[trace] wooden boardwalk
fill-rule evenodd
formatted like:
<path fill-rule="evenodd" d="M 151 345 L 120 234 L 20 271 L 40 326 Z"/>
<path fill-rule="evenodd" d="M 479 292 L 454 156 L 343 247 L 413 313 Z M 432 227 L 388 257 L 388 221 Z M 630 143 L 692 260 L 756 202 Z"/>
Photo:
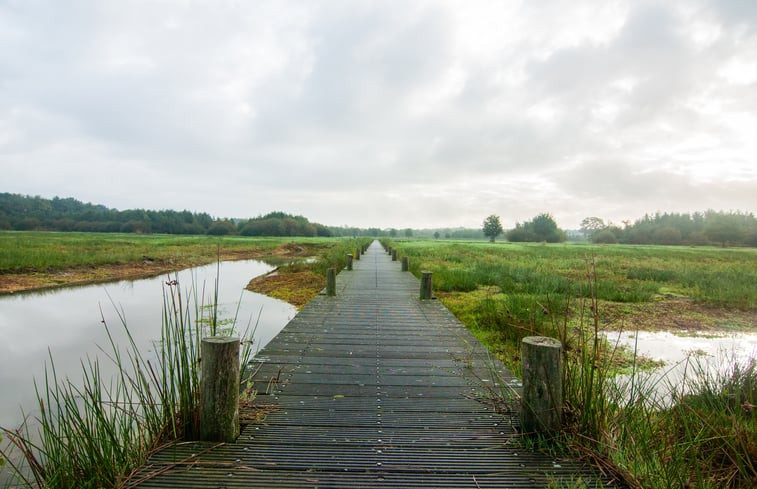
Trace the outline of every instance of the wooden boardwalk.
<path fill-rule="evenodd" d="M 275 407 L 261 425 L 246 425 L 235 444 L 183 443 L 155 454 L 141 475 L 148 476 L 138 488 L 200 487 L 211 488 L 421 488 L 468 488 L 572 487 L 572 481 L 595 479 L 585 468 L 531 453 L 521 447 L 517 434 L 517 414 L 496 412 L 490 400 L 495 393 L 519 384 L 440 302 L 418 300 L 419 281 L 404 271 L 374 242 L 352 271 L 343 271 L 337 278 L 337 297 L 319 296 L 306 306 L 256 358 L 260 365 L 257 402 Z"/>

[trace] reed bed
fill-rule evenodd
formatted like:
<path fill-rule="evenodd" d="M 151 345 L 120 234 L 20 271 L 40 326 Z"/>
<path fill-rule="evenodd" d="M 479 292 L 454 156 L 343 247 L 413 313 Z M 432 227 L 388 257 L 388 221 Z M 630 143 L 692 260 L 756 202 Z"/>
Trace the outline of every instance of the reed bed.
<path fill-rule="evenodd" d="M 558 338 L 563 344 L 564 429 L 556 438 L 526 441 L 532 447 L 586 459 L 627 488 L 743 489 L 757 487 L 757 366 L 753 358 L 747 365 L 728 361 L 714 371 L 697 358 L 690 358 L 684 379 L 650 380 L 636 351 L 627 352 L 606 341 L 603 333 L 608 327 L 604 311 L 612 305 L 650 303 L 683 296 L 706 307 L 735 308 L 748 312 L 757 309 L 757 261 L 753 250 L 737 250 L 616 246 L 529 245 L 395 241 L 391 246 L 410 258 L 411 271 L 432 270 L 436 294 L 485 344 L 517 374 L 520 368 L 518 358 L 520 341 L 524 336 L 541 335 Z M 630 373 L 620 381 L 619 367 Z M 575 487 L 587 487 L 584 481 L 576 481 Z"/>
<path fill-rule="evenodd" d="M 1 429 L 12 445 L 11 453 L 2 453 L 13 473 L 11 484 L 15 487 L 60 488 L 86 488 L 121 487 L 135 468 L 144 464 L 149 454 L 163 445 L 184 439 L 196 439 L 199 429 L 199 365 L 201 337 L 213 331 L 218 322 L 212 296 L 206 305 L 203 291 L 193 286 L 184 292 L 176 279 L 169 279 L 164 286 L 161 339 L 156 345 L 156 355 L 152 358 L 146 357 L 129 333 L 124 314 L 115 306 L 128 343 L 123 347 L 115 343 L 112 327 L 101 317 L 111 344 L 102 349 L 103 357 L 83 359 L 81 379 L 60 378 L 51 354 L 44 378 L 35 384 L 38 401 L 37 412 L 19 429 Z M 245 345 L 240 360 L 245 368 L 251 356 L 251 324 L 242 335 Z M 113 368 L 116 373 L 111 377 L 102 372 Z"/>

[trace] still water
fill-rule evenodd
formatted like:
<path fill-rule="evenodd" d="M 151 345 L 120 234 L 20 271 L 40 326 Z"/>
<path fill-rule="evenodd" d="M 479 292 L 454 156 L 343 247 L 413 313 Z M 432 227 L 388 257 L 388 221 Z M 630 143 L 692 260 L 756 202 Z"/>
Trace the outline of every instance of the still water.
<path fill-rule="evenodd" d="M 23 420 L 21 412 L 33 413 L 35 408 L 34 379 L 44 384 L 45 366 L 49 367 L 52 356 L 58 378 L 69 377 L 73 380 L 81 378 L 81 359 L 99 357 L 105 373 L 113 370 L 100 347 L 109 353 L 110 349 L 103 320 L 107 323 L 117 343 L 126 346 L 127 342 L 119 315 L 120 311 L 140 350 L 148 357 L 153 349 L 153 343 L 160 338 L 163 292 L 167 276 L 155 278 L 62 289 L 45 292 L 0 297 L 0 426 L 11 428 L 18 426 Z M 257 327 L 254 338 L 255 348 L 260 348 L 273 338 L 296 313 L 296 308 L 284 302 L 244 290 L 251 278 L 268 272 L 273 268 L 263 262 L 249 260 L 220 263 L 220 268 L 215 264 L 178 272 L 178 282 L 183 294 L 196 287 L 198 299 L 208 304 L 212 299 L 217 273 L 219 278 L 219 319 L 236 319 L 237 329 L 243 331 L 248 324 Z"/>
<path fill-rule="evenodd" d="M 657 400 L 665 403 L 669 401 L 673 392 L 684 393 L 694 384 L 706 379 L 710 381 L 726 377 L 732 372 L 735 365 L 746 366 L 753 359 L 757 358 L 757 333 L 749 332 L 710 334 L 694 334 L 683 336 L 666 331 L 650 332 L 641 331 L 621 333 L 613 332 L 605 334 L 611 344 L 625 345 L 631 352 L 635 350 L 641 355 L 664 362 L 664 366 L 639 374 L 636 381 L 650 387 L 649 391 L 657 396 Z M 630 376 L 622 375 L 616 378 L 617 383 L 623 385 L 631 382 Z"/>

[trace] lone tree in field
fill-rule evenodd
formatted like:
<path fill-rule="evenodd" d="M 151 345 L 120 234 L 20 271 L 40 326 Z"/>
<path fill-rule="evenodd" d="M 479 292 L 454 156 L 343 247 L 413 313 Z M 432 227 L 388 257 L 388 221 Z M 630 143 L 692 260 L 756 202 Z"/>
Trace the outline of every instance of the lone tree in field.
<path fill-rule="evenodd" d="M 490 215 L 484 220 L 483 227 L 483 234 L 489 238 L 490 242 L 494 242 L 496 237 L 502 233 L 503 229 L 500 221 L 500 217 L 496 215 Z"/>

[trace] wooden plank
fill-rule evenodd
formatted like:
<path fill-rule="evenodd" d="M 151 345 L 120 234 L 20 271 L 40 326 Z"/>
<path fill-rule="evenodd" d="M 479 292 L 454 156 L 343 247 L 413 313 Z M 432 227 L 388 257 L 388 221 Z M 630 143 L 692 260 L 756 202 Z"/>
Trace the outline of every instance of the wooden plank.
<path fill-rule="evenodd" d="M 246 425 L 236 442 L 217 446 L 199 443 L 183 443 L 155 454 L 138 475 L 146 479 L 135 488 L 199 487 L 258 487 L 275 488 L 296 487 L 521 488 L 546 487 L 551 483 L 577 480 L 600 481 L 588 468 L 528 452 L 519 444 L 519 417 L 513 412 L 497 413 L 491 401 L 492 394 L 519 387 L 519 383 L 470 333 L 438 300 L 418 300 L 419 281 L 393 261 L 375 241 L 353 265 L 353 270 L 336 277 L 336 297 L 320 296 L 307 305 L 255 359 L 260 365 L 256 387 L 273 389 L 268 395 L 259 395 L 255 403 L 276 407 L 261 425 Z"/>

